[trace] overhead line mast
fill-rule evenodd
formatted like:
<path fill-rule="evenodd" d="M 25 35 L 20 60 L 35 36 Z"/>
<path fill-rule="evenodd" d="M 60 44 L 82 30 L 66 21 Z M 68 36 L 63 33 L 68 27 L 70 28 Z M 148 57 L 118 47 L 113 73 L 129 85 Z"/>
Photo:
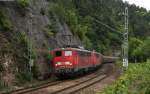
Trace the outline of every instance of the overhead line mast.
<path fill-rule="evenodd" d="M 28 36 L 29 34 L 28 44 L 28 48 L 29 62 L 29 70 L 31 73 L 31 68 L 33 64 L 32 53 L 32 21 L 33 15 L 31 13 L 29 16 L 30 19 L 28 21 L 29 29 Z"/>
<path fill-rule="evenodd" d="M 125 29 L 123 30 L 125 30 L 123 35 L 124 39 L 123 44 L 123 65 L 127 70 L 128 66 L 128 23 L 129 25 L 128 16 L 129 18 L 128 11 L 128 7 L 125 7 L 125 14 L 124 12 L 125 20 Z"/>

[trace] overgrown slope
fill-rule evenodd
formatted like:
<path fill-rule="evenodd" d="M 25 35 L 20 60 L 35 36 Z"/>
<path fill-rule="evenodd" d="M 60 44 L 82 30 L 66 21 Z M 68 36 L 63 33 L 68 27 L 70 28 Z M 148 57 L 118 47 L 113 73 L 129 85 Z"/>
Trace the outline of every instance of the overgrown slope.
<path fill-rule="evenodd" d="M 129 69 L 115 82 L 110 86 L 109 86 L 106 88 L 101 92 L 97 93 L 98 94 L 149 94 L 150 92 L 150 78 L 149 80 L 150 75 L 149 74 L 150 62 L 149 59 L 146 63 L 140 64 L 141 63 L 137 64 L 129 64 Z"/>
<path fill-rule="evenodd" d="M 66 22 L 70 27 L 72 32 L 78 35 L 82 41 L 86 49 L 93 49 L 106 55 L 113 55 L 114 51 L 118 53 L 118 50 L 121 51 L 122 47 L 124 26 L 124 17 L 123 13 L 124 13 L 125 6 L 128 6 L 129 10 L 129 42 L 130 40 L 129 47 L 129 56 L 131 61 L 146 61 L 147 57 L 149 57 L 150 55 L 145 53 L 147 51 L 141 51 L 146 48 L 148 51 L 148 40 L 146 44 L 146 41 L 150 34 L 150 12 L 143 8 L 141 8 L 135 5 L 131 5 L 126 2 L 124 2 L 121 0 L 108 0 L 110 1 L 102 0 L 60 0 L 50 0 L 52 7 L 51 5 L 51 10 L 52 10 L 58 15 L 61 20 L 66 21 Z M 145 46 L 146 47 L 140 46 L 140 47 L 137 45 L 142 45 L 143 41 Z M 123 33 L 121 34 L 118 33 Z M 136 42 L 141 42 L 139 43 Z"/>
<path fill-rule="evenodd" d="M 30 81 L 34 77 L 38 78 L 38 77 L 42 78 L 44 76 L 49 76 L 51 72 L 52 68 L 49 66 L 51 66 L 51 62 L 47 59 L 49 49 L 52 49 L 58 47 L 63 47 L 67 44 L 69 40 L 63 37 L 62 35 L 71 35 L 70 29 L 66 23 L 62 21 L 60 22 L 59 18 L 55 15 L 51 15 L 49 12 L 49 2 L 46 0 L 18 0 L 14 2 L 5 1 L 0 3 L 0 43 L 1 41 L 0 48 L 0 85 L 3 87 L 13 86 L 23 84 Z M 76 45 L 81 44 L 79 38 L 75 35 L 73 38 L 72 45 Z"/>

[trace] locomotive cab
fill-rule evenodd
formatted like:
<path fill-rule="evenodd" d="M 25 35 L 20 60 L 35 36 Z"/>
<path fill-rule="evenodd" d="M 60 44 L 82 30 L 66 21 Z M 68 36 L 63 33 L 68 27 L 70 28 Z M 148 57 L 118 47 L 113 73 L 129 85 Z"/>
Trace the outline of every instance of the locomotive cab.
<path fill-rule="evenodd" d="M 74 64 L 73 65 L 74 61 L 74 57 L 73 59 L 74 55 L 74 54 L 73 50 L 69 49 L 58 49 L 54 51 L 54 57 L 55 57 L 53 61 L 54 66 L 55 70 L 55 74 L 66 74 L 71 73 L 75 70 L 73 70 Z"/>
<path fill-rule="evenodd" d="M 55 66 L 55 67 L 62 66 L 72 66 L 73 65 L 72 62 L 72 55 L 73 57 L 72 52 L 71 50 L 62 50 L 60 51 L 55 51 L 55 61 L 54 59 L 55 63 L 54 62 Z"/>

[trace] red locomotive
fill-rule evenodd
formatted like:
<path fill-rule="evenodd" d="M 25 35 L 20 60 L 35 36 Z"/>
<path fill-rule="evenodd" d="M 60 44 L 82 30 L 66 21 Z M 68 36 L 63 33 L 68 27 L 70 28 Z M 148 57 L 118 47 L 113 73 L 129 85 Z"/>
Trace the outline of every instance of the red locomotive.
<path fill-rule="evenodd" d="M 69 75 L 73 74 L 78 73 L 81 71 L 85 71 L 85 72 L 89 70 L 91 70 L 101 65 L 102 63 L 102 55 L 98 53 L 94 52 L 96 51 L 91 51 L 75 48 L 59 48 L 54 50 L 54 55 L 53 64 L 56 76 L 60 76 Z"/>

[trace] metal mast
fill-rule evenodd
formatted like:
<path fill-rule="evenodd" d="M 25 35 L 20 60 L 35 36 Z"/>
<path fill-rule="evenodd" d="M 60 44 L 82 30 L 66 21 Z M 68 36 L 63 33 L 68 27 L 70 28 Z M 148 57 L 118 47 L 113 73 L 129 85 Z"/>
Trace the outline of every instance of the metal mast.
<path fill-rule="evenodd" d="M 123 68 L 124 66 L 127 70 L 128 66 L 128 22 L 129 24 L 128 17 L 129 17 L 128 12 L 128 7 L 125 7 L 125 14 L 124 12 L 125 20 L 125 30 L 123 35 L 124 39 L 123 44 Z"/>
<path fill-rule="evenodd" d="M 29 36 L 29 43 L 28 41 L 29 45 L 28 43 L 28 48 L 29 62 L 29 69 L 31 73 L 31 68 L 33 64 L 32 53 L 32 37 L 31 39 L 32 35 L 32 21 L 33 15 L 31 13 L 29 16 L 30 19 L 28 20 L 29 30 L 28 34 Z"/>

